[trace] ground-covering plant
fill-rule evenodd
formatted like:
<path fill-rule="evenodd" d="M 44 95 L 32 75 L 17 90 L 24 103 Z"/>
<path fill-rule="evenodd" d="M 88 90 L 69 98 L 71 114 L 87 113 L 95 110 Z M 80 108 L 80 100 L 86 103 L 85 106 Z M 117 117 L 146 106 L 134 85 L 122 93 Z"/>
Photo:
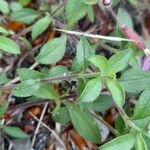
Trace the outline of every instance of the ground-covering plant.
<path fill-rule="evenodd" d="M 30 0 L 7 1 L 1 0 L 0 3 L 1 18 L 0 37 L 0 51 L 1 59 L 3 59 L 8 55 L 20 60 L 24 59 L 33 53 L 33 60 L 30 66 L 26 67 L 19 67 L 16 72 L 17 76 L 10 77 L 10 71 L 2 70 L 0 75 L 1 95 L 3 95 L 4 91 L 8 91 L 5 98 L 0 98 L 0 116 L 1 120 L 0 124 L 1 137 L 8 135 L 17 138 L 24 138 L 29 136 L 26 132 L 8 122 L 7 113 L 12 112 L 12 107 L 9 100 L 12 97 L 25 100 L 21 106 L 25 105 L 28 101 L 31 105 L 36 103 L 43 102 L 45 109 L 48 109 L 48 113 L 52 115 L 53 120 L 61 124 L 66 125 L 71 123 L 80 136 L 89 141 L 97 144 L 98 149 L 103 150 L 129 150 L 133 149 L 142 150 L 147 150 L 150 148 L 149 143 L 150 133 L 149 135 L 150 113 L 150 72 L 141 67 L 139 63 L 139 58 L 143 58 L 148 59 L 150 54 L 147 43 L 134 31 L 134 23 L 130 13 L 121 6 L 125 3 L 137 9 L 141 6 L 141 2 L 137 0 L 129 0 L 125 2 L 118 0 L 69 0 L 58 2 L 56 7 L 53 2 L 44 1 L 36 2 L 40 4 L 35 6 L 31 6 L 35 3 Z M 86 16 L 90 22 L 94 24 L 96 13 L 93 11 L 95 6 L 100 7 L 103 12 L 109 13 L 114 20 L 114 31 L 107 36 L 76 30 L 79 22 Z M 105 120 L 103 116 L 109 108 L 114 108 L 116 112 L 117 116 L 114 120 L 114 124 L 110 124 Z M 69 87 L 63 93 L 57 90 L 58 86 L 64 81 L 75 82 L 74 88 L 71 92 Z M 64 58 L 68 51 L 73 51 L 75 54 L 69 67 L 64 65 L 59 64 Z M 102 141 L 101 124 L 104 124 L 110 132 L 111 139 L 107 138 Z M 20 31 L 9 29 L 4 23 L 8 18 L 17 24 L 17 29 L 21 27 Z M 74 41 L 75 51 L 69 49 L 71 37 L 77 37 Z M 104 52 L 98 50 L 101 46 L 105 48 Z M 52 108 L 48 105 L 51 101 L 54 104 Z M 13 66 L 14 73 L 17 69 Z M 23 108 L 14 107 L 19 110 Z M 25 57 L 21 57 L 24 52 Z M 49 29 L 51 34 L 47 37 L 49 33 Z M 36 40 L 43 40 L 39 42 Z"/>

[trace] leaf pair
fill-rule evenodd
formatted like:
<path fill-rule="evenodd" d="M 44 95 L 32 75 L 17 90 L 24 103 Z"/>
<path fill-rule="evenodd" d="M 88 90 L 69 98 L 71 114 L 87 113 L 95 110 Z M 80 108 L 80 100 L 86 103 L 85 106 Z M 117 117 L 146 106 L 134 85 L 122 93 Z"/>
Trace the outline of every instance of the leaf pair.
<path fill-rule="evenodd" d="M 107 76 L 107 75 L 110 76 L 113 74 L 114 74 L 124 69 L 125 69 L 129 62 L 131 57 L 131 50 L 126 50 L 119 52 L 111 57 L 108 61 L 105 57 L 97 55 L 89 58 L 88 60 L 92 63 L 97 67 L 100 69 L 102 75 Z"/>
<path fill-rule="evenodd" d="M 107 59 L 101 56 L 93 56 L 88 59 L 91 62 L 97 67 L 98 67 L 101 72 L 101 75 L 102 76 L 88 81 L 83 91 L 78 99 L 82 102 L 92 102 L 99 96 L 101 89 L 101 85 L 102 85 L 101 81 L 101 77 L 104 77 L 106 77 L 106 84 L 112 95 L 116 103 L 119 107 L 122 107 L 124 103 L 125 99 L 125 94 L 119 82 L 115 79 L 111 78 L 112 74 L 114 74 L 122 70 L 126 67 L 129 62 L 131 55 L 131 51 L 127 50 L 118 53 L 114 55 L 107 61 Z"/>

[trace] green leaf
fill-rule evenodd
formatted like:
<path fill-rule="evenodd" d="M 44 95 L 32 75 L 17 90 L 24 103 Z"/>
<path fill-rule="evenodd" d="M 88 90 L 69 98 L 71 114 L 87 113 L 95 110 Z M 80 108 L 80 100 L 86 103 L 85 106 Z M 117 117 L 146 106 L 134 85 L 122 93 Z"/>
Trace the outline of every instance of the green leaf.
<path fill-rule="evenodd" d="M 0 34 L 7 34 L 5 35 L 9 34 L 7 30 L 5 28 L 1 27 L 0 28 Z"/>
<path fill-rule="evenodd" d="M 10 4 L 10 8 L 12 11 L 13 12 L 23 9 L 22 5 L 19 3 L 15 1 L 12 1 Z"/>
<path fill-rule="evenodd" d="M 137 6 L 139 4 L 139 0 L 128 0 L 130 4 L 134 5 L 132 6 Z"/>
<path fill-rule="evenodd" d="M 123 118 L 119 115 L 115 121 L 115 129 L 121 134 L 123 134 L 126 128 L 126 125 Z"/>
<path fill-rule="evenodd" d="M 66 15 L 68 22 L 68 24 L 70 27 L 80 19 L 84 17 L 86 15 L 89 5 L 88 5 L 84 3 L 80 0 L 68 0 L 66 6 Z M 81 11 L 77 11 L 77 9 L 79 10 Z"/>
<path fill-rule="evenodd" d="M 118 12 L 117 17 L 119 20 L 121 24 L 122 25 L 126 25 L 130 28 L 133 28 L 133 22 L 131 17 L 127 11 L 123 8 L 119 8 Z"/>
<path fill-rule="evenodd" d="M 7 78 L 7 74 L 5 73 L 1 73 L 0 76 L 0 84 L 5 84 L 10 80 Z"/>
<path fill-rule="evenodd" d="M 32 79 L 39 79 L 43 77 L 43 76 L 40 72 L 33 70 L 25 68 L 21 68 L 17 70 L 17 72 L 22 81 Z"/>
<path fill-rule="evenodd" d="M 68 108 L 72 123 L 73 123 L 73 125 L 77 131 L 81 136 L 87 140 L 88 140 L 94 143 L 100 143 L 101 135 L 100 137 L 100 132 L 99 128 L 96 123 L 92 116 L 87 112 L 85 112 L 81 110 L 77 106 L 67 102 L 65 103 L 67 107 Z"/>
<path fill-rule="evenodd" d="M 52 18 L 51 17 L 47 15 L 47 16 L 44 17 L 39 20 L 33 25 L 32 30 L 32 39 L 35 39 L 42 33 L 47 29 L 50 24 L 52 20 Z"/>
<path fill-rule="evenodd" d="M 0 49 L 9 53 L 18 54 L 20 53 L 20 49 L 16 43 L 12 40 L 8 38 L 1 36 L 0 37 Z"/>
<path fill-rule="evenodd" d="M 140 92 L 148 88 L 150 88 L 150 72 L 139 69 L 130 69 L 126 71 L 122 74 L 122 75 L 120 79 L 120 82 L 122 86 L 125 90 L 126 91 L 130 93 L 135 93 Z"/>
<path fill-rule="evenodd" d="M 134 122 L 136 125 L 137 126 L 142 129 L 148 129 L 148 127 L 150 123 L 150 117 L 149 116 L 147 117 L 142 119 L 134 120 Z"/>
<path fill-rule="evenodd" d="M 36 81 L 32 79 L 27 80 L 23 81 L 22 81 L 20 85 L 13 90 L 13 95 L 20 97 L 26 97 L 34 95 L 35 92 L 39 90 L 37 89 L 39 89 L 41 85 L 40 82 Z"/>
<path fill-rule="evenodd" d="M 115 73 L 116 73 L 124 69 L 125 69 L 129 62 L 131 57 L 131 52 L 130 50 L 127 50 L 119 52 L 111 57 L 108 61 L 108 66 L 107 71 L 108 69 L 108 74 Z"/>
<path fill-rule="evenodd" d="M 89 7 L 87 14 L 88 19 L 93 23 L 95 18 L 94 13 L 92 5 L 91 7 Z"/>
<path fill-rule="evenodd" d="M 103 75 L 104 75 L 107 67 L 107 59 L 104 57 L 99 55 L 95 55 L 95 56 L 90 57 L 87 59 L 97 67 L 99 68 L 102 74 Z"/>
<path fill-rule="evenodd" d="M 48 42 L 41 48 L 41 52 L 39 54 L 36 58 L 36 61 L 41 64 L 54 64 L 63 58 L 65 51 L 67 38 L 66 35 L 61 36 L 60 38 L 56 38 Z"/>
<path fill-rule="evenodd" d="M 76 58 L 75 59 L 78 66 L 78 68 L 83 69 L 85 69 L 87 66 L 88 65 L 87 61 L 86 57 L 87 58 L 92 55 L 94 54 L 94 50 L 93 49 L 89 43 L 86 39 L 85 37 L 81 37 L 81 38 L 78 44 L 77 45 L 77 51 Z"/>
<path fill-rule="evenodd" d="M 93 102 L 99 95 L 101 91 L 101 80 L 99 76 L 98 78 L 96 78 L 89 80 L 85 86 L 84 90 L 83 91 L 78 99 L 79 101 L 84 102 Z"/>
<path fill-rule="evenodd" d="M 0 117 L 2 117 L 5 113 L 9 105 L 8 101 L 5 100 L 0 107 Z"/>
<path fill-rule="evenodd" d="M 95 5 L 94 4 L 98 3 L 99 0 L 81 0 L 86 4 L 91 5 Z"/>
<path fill-rule="evenodd" d="M 24 6 L 28 5 L 31 1 L 32 0 L 19 0 L 19 3 L 23 6 Z"/>
<path fill-rule="evenodd" d="M 133 118 L 136 119 L 140 119 L 150 116 L 150 91 L 149 90 L 145 90 L 140 96 L 138 101 L 134 110 L 134 113 Z"/>
<path fill-rule="evenodd" d="M 51 78 L 55 77 L 56 78 L 64 76 L 63 75 L 68 73 L 69 72 L 67 68 L 64 66 L 57 66 L 53 67 L 49 72 L 48 71 L 46 76 L 47 78 Z M 52 83 L 59 83 L 62 81 L 52 81 Z"/>
<path fill-rule="evenodd" d="M 33 94 L 34 96 L 45 99 L 55 99 L 53 100 L 58 99 L 58 97 L 55 91 L 54 90 L 53 86 L 50 84 L 42 84 L 39 89 L 35 92 Z"/>
<path fill-rule="evenodd" d="M 101 150 L 122 150 L 120 149 L 127 150 L 131 150 L 133 147 L 135 143 L 135 138 L 132 136 L 134 135 L 128 134 L 121 136 L 117 138 L 116 138 L 113 140 L 103 145 L 98 149 Z"/>
<path fill-rule="evenodd" d="M 89 110 L 95 110 L 97 112 L 105 113 L 107 110 L 113 106 L 113 98 L 111 96 L 103 94 L 101 94 L 92 102 L 88 102 L 90 103 L 84 102 L 79 102 L 80 108 L 82 108 L 86 110 L 88 109 Z"/>
<path fill-rule="evenodd" d="M 18 138 L 24 138 L 28 137 L 28 135 L 20 129 L 21 128 L 15 127 L 6 126 L 3 128 L 4 132 L 13 137 Z"/>
<path fill-rule="evenodd" d="M 35 21 L 36 18 L 40 15 L 39 12 L 32 9 L 26 8 L 19 10 L 12 13 L 10 17 L 12 18 L 12 20 L 18 21 L 23 23 L 30 24 Z"/>
<path fill-rule="evenodd" d="M 0 0 L 0 12 L 2 12 L 4 14 L 9 14 L 9 10 L 10 12 L 9 7 L 9 6 L 7 2 L 8 1 L 2 0 Z"/>
<path fill-rule="evenodd" d="M 109 109 L 109 108 L 113 106 L 113 98 L 110 96 L 105 94 L 101 94 L 100 96 L 99 94 L 99 98 L 98 96 L 93 103 L 91 105 L 91 109 L 94 110 L 98 112 L 102 112 L 103 113 Z"/>
<path fill-rule="evenodd" d="M 144 139 L 141 134 L 138 134 L 136 137 L 136 150 L 148 150 L 147 147 L 146 143 Z"/>
<path fill-rule="evenodd" d="M 116 80 L 107 79 L 106 83 L 108 88 L 109 89 L 116 104 L 120 107 L 122 107 L 124 105 L 125 101 L 125 95 L 124 91 L 121 86 L 120 83 Z"/>
<path fill-rule="evenodd" d="M 69 122 L 70 120 L 70 116 L 67 108 L 65 107 L 60 107 L 60 108 L 57 112 L 53 114 L 53 119 L 57 122 L 62 123 L 60 124 L 65 124 Z"/>

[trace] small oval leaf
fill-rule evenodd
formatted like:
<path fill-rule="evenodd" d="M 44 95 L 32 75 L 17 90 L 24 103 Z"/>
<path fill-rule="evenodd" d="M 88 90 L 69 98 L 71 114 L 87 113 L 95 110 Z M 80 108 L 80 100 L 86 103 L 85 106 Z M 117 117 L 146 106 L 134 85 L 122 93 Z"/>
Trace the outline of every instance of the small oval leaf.
<path fill-rule="evenodd" d="M 4 132 L 13 137 L 18 138 L 24 138 L 28 137 L 28 135 L 20 129 L 21 128 L 15 127 L 6 126 L 3 128 Z"/>
<path fill-rule="evenodd" d="M 32 39 L 35 39 L 42 33 L 47 29 L 50 24 L 52 20 L 50 16 L 46 16 L 42 18 L 35 23 L 32 28 Z"/>
<path fill-rule="evenodd" d="M 92 79 L 90 81 L 89 80 L 85 86 L 85 87 L 83 91 L 78 99 L 82 102 L 91 102 L 95 100 L 99 95 L 101 91 L 101 81 L 100 77 Z"/>
<path fill-rule="evenodd" d="M 22 22 L 28 24 L 32 23 L 36 18 L 40 15 L 39 12 L 32 9 L 26 8 L 22 9 L 21 9 L 12 13 L 10 17 L 13 18 L 11 19 L 19 22 Z"/>
<path fill-rule="evenodd" d="M 124 105 L 125 101 L 125 95 L 124 91 L 121 86 L 119 82 L 117 80 L 107 79 L 106 83 L 108 88 L 109 89 L 116 104 L 120 107 L 122 107 Z"/>
<path fill-rule="evenodd" d="M 63 58 L 65 51 L 67 38 L 66 35 L 61 36 L 60 38 L 56 38 L 48 42 L 41 48 L 41 52 L 39 54 L 36 58 L 36 61 L 41 64 L 54 64 Z"/>
<path fill-rule="evenodd" d="M 20 49 L 16 43 L 12 40 L 6 37 L 0 36 L 0 49 L 6 52 L 14 54 L 19 54 L 20 53 Z"/>

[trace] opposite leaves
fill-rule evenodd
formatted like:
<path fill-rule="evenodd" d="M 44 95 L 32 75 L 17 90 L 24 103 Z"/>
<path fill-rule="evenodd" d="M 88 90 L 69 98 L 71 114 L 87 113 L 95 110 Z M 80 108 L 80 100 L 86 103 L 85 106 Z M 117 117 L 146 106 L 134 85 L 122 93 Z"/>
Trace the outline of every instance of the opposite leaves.
<path fill-rule="evenodd" d="M 124 50 L 126 51 L 122 51 L 112 56 L 108 61 L 108 66 L 107 71 L 108 69 L 108 74 L 115 73 L 116 73 L 124 69 L 125 69 L 129 62 L 131 57 L 131 51 L 129 50 Z"/>
<path fill-rule="evenodd" d="M 99 68 L 102 74 L 103 75 L 104 75 L 108 76 L 118 72 L 126 68 L 130 60 L 131 56 L 131 51 L 129 50 L 124 50 L 126 51 L 122 51 L 115 54 L 108 60 L 104 57 L 102 56 L 96 55 L 88 58 L 88 60 L 94 64 L 95 66 Z"/>

